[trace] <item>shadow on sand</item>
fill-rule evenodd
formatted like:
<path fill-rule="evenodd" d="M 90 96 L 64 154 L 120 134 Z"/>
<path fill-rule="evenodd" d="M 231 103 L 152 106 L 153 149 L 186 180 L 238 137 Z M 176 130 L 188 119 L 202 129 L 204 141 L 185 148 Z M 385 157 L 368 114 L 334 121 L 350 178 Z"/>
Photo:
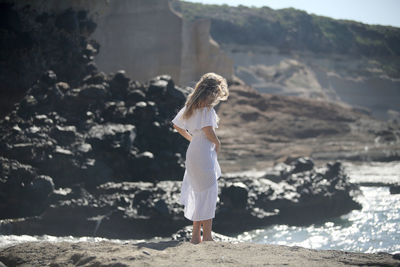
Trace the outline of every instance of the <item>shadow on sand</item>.
<path fill-rule="evenodd" d="M 134 245 L 135 247 L 136 245 L 139 249 L 144 247 L 153 249 L 158 250 L 163 250 L 169 247 L 174 247 L 184 242 L 185 241 L 180 241 L 172 240 L 170 241 L 151 242 L 143 242 L 135 244 Z"/>

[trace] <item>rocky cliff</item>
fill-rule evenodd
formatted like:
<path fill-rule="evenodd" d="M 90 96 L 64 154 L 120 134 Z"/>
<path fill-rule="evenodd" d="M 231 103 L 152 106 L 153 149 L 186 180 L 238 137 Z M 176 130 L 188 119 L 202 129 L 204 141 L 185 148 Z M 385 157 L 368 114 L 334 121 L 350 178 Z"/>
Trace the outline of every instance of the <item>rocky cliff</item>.
<path fill-rule="evenodd" d="M 389 122 L 377 120 L 361 110 L 342 103 L 329 102 L 325 100 L 312 99 L 301 97 L 262 93 L 238 80 L 234 80 L 230 86 L 230 92 L 229 101 L 220 103 L 216 108 L 221 120 L 220 128 L 216 130 L 221 139 L 223 152 L 219 157 L 221 165 L 225 171 L 240 171 L 252 169 L 261 169 L 277 161 L 281 161 L 294 156 L 309 156 L 321 162 L 329 160 L 383 161 L 398 160 L 400 156 L 400 124 L 396 122 Z"/>
<path fill-rule="evenodd" d="M 145 81 L 157 75 L 168 73 L 179 86 L 192 86 L 205 72 L 214 71 L 229 79 L 233 73 L 233 61 L 224 53 L 210 36 L 210 21 L 206 19 L 193 22 L 184 20 L 181 15 L 172 9 L 168 0 L 136 0 L 132 1 L 126 0 L 110 1 L 106 6 L 103 2 L 103 12 L 94 17 L 97 26 L 92 36 L 101 45 L 101 52 L 95 57 L 95 61 L 102 70 L 109 72 L 124 69 L 129 77 L 136 80 Z"/>
<path fill-rule="evenodd" d="M 37 80 L 42 72 L 48 69 L 53 69 L 59 78 L 73 86 L 77 85 L 74 80 L 78 81 L 86 75 L 87 63 L 91 60 L 102 70 L 108 72 L 116 72 L 121 69 L 125 70 L 128 77 L 143 82 L 162 74 L 169 74 L 179 86 L 192 86 L 205 72 L 214 71 L 229 79 L 233 73 L 233 62 L 220 50 L 218 44 L 209 36 L 210 24 L 209 20 L 200 20 L 193 23 L 185 20 L 170 8 L 169 0 L 154 0 L 78 1 L 18 1 L 6 0 L 1 3 L 0 35 L 2 40 L 0 56 L 2 69 L 0 80 L 1 115 L 3 116 L 12 110 L 12 105 L 22 99 L 26 90 Z M 92 58 L 79 58 L 84 50 L 102 51 L 91 55 Z"/>
<path fill-rule="evenodd" d="M 261 92 L 288 95 L 346 103 L 370 113 L 377 118 L 382 119 L 399 118 L 400 114 L 400 59 L 400 28 L 375 25 L 368 25 L 352 21 L 336 20 L 330 18 L 313 15 L 294 9 L 274 10 L 268 7 L 254 8 L 241 5 L 237 7 L 199 4 L 174 0 L 172 6 L 188 20 L 211 19 L 211 35 L 235 62 L 235 75 Z"/>

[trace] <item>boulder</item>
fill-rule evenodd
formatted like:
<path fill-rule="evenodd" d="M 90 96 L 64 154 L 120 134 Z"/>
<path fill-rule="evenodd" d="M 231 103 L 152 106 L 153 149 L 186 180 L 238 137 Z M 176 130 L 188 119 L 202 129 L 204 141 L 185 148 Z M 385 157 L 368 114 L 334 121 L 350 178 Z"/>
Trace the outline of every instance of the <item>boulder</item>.
<path fill-rule="evenodd" d="M 392 184 L 394 185 L 390 185 L 389 189 L 391 194 L 400 194 L 400 184 Z"/>
<path fill-rule="evenodd" d="M 1 157 L 0 158 L 0 219 L 13 218 L 40 215 L 47 206 L 48 197 L 53 193 L 54 185 L 52 178 L 45 175 L 39 175 L 37 170 L 30 165 L 22 164 L 16 160 L 11 160 Z"/>
<path fill-rule="evenodd" d="M 248 197 L 248 188 L 244 184 L 240 182 L 236 182 L 231 185 L 223 187 L 221 191 L 221 201 L 223 202 L 223 206 L 232 209 L 245 209 L 247 205 Z"/>
<path fill-rule="evenodd" d="M 126 74 L 125 70 L 120 70 L 115 73 L 115 75 L 111 78 L 110 83 L 110 91 L 114 98 L 120 99 L 124 99 L 126 97 L 126 93 L 129 85 L 130 80 L 126 75 Z"/>
<path fill-rule="evenodd" d="M 349 212 L 354 209 L 361 209 L 361 205 L 352 198 L 361 192 L 357 185 L 351 184 L 340 162 L 328 162 L 322 172 L 316 168 L 306 168 L 302 171 L 293 171 L 299 162 L 305 161 L 298 158 L 291 162 L 295 165 L 278 164 L 272 180 L 268 179 L 268 175 L 259 178 L 239 177 L 219 178 L 219 185 L 221 189 L 221 201 L 217 203 L 217 212 L 213 228 L 220 233 L 240 232 L 275 223 L 283 224 L 300 225 L 308 224 L 321 219 L 336 217 Z M 314 165 L 309 157 L 307 166 Z M 232 225 L 231 221 L 235 218 L 241 218 Z M 276 173 L 281 173 L 280 179 Z"/>

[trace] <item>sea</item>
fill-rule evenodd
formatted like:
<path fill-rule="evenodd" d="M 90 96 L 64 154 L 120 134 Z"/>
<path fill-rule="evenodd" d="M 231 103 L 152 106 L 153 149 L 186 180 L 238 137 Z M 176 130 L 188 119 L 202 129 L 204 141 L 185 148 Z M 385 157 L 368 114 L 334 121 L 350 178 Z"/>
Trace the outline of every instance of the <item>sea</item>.
<path fill-rule="evenodd" d="M 355 210 L 345 215 L 305 226 L 273 225 L 244 232 L 234 236 L 242 242 L 246 242 L 292 246 L 299 246 L 307 248 L 322 250 L 339 250 L 353 252 L 375 253 L 382 252 L 395 254 L 400 253 L 400 194 L 391 194 L 387 185 L 391 183 L 400 182 L 400 161 L 394 162 L 377 162 L 359 163 L 343 162 L 343 166 L 352 183 L 361 184 L 360 188 L 363 193 L 356 199 L 362 206 L 362 210 Z M 164 241 L 169 239 L 155 237 L 151 239 L 133 240 L 110 239 L 97 237 L 80 237 L 66 236 L 60 237 L 45 235 L 40 236 L 20 235 L 0 235 L 0 249 L 20 243 L 29 241 L 72 242 L 92 242 L 107 241 L 119 243 L 131 243 Z M 262 172 L 255 172 L 250 175 L 262 175 Z"/>

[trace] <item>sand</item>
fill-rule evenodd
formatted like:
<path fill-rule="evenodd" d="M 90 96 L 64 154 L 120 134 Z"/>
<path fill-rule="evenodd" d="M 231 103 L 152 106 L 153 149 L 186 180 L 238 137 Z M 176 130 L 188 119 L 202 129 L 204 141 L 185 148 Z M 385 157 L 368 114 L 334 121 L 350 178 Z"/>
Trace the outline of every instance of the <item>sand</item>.
<path fill-rule="evenodd" d="M 0 261 L 7 266 L 136 266 L 365 266 L 400 266 L 399 254 L 395 256 L 385 253 L 370 254 L 346 252 L 331 250 L 315 250 L 298 247 L 294 247 L 238 242 L 205 241 L 198 244 L 193 244 L 187 241 L 168 241 L 133 243 L 128 242 L 120 244 L 106 241 L 92 243 L 84 242 L 75 243 L 67 242 L 29 242 L 20 244 L 0 250 Z"/>

